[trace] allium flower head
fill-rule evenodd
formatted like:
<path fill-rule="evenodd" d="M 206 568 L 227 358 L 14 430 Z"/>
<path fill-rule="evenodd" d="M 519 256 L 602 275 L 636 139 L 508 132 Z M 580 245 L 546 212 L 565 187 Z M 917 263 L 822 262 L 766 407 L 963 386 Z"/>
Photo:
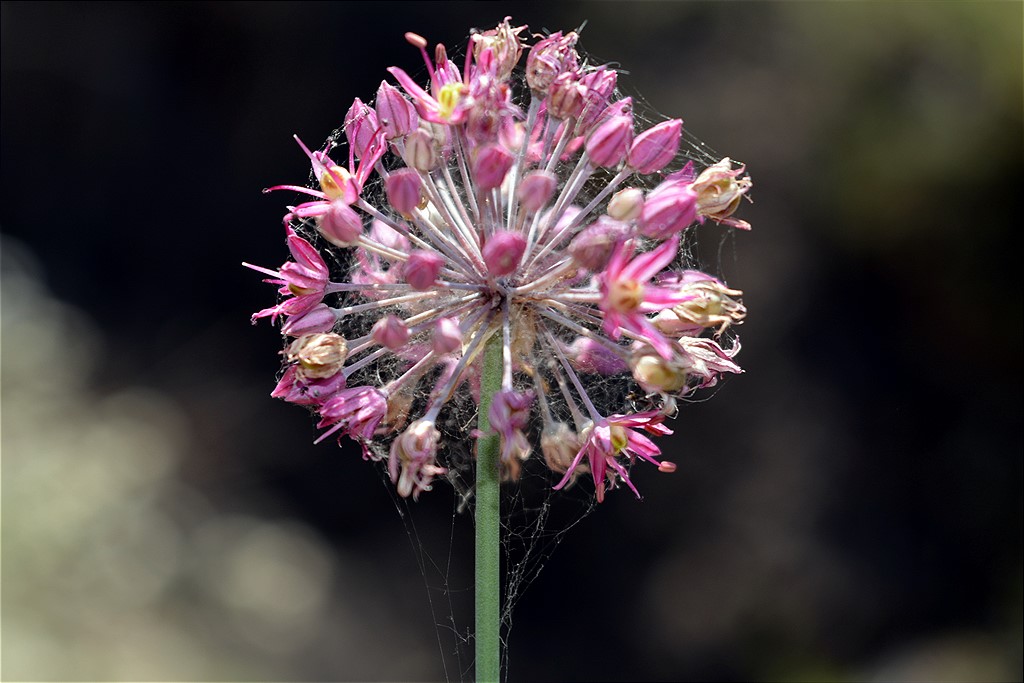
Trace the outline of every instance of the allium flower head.
<path fill-rule="evenodd" d="M 513 27 L 507 17 L 498 27 L 472 34 L 460 68 L 441 44 L 429 53 L 426 38 L 405 34 L 426 63 L 423 80 L 394 65 L 371 105 L 357 98 L 339 116 L 344 128 L 316 152 L 298 142 L 310 161 L 313 186 L 279 185 L 269 189 L 305 195 L 305 200 L 288 206 L 284 220 L 291 259 L 276 270 L 250 265 L 278 287 L 280 302 L 253 315 L 282 321 L 284 369 L 272 395 L 317 411 L 323 439 L 349 437 L 361 444 L 365 457 L 384 461 L 400 496 L 418 497 L 438 477 L 473 468 L 472 416 L 480 409 L 483 350 L 498 343 L 502 359 L 501 387 L 487 400 L 490 425 L 500 437 L 502 478 L 514 481 L 531 461 L 552 471 L 551 482 L 560 490 L 589 473 L 599 502 L 620 482 L 639 495 L 630 466 L 642 459 L 664 473 L 675 469 L 651 437 L 672 433 L 663 422 L 693 390 L 714 385 L 723 373 L 742 372 L 734 359 L 740 347 L 733 331 L 745 316 L 741 293 L 689 263 L 693 233 L 707 219 L 727 227 L 750 228 L 733 215 L 752 185 L 742 166 L 688 150 L 680 118 L 648 123 L 615 91 L 618 75 L 611 66 L 591 64 L 577 52 L 578 34 L 556 32 L 527 45 L 525 26 Z"/>

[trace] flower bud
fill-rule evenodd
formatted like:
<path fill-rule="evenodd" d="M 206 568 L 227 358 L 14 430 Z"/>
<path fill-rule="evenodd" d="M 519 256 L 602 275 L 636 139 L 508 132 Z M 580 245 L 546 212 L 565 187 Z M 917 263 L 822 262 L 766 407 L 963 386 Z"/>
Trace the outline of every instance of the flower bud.
<path fill-rule="evenodd" d="M 475 155 L 472 168 L 474 180 L 479 188 L 485 191 L 500 187 L 506 175 L 515 162 L 515 158 L 508 150 L 497 144 L 491 144 L 478 149 Z"/>
<path fill-rule="evenodd" d="M 393 314 L 389 314 L 376 322 L 371 329 L 371 336 L 374 341 L 390 350 L 395 351 L 401 348 L 408 341 L 410 334 L 407 325 L 399 318 Z"/>
<path fill-rule="evenodd" d="M 682 121 L 678 119 L 673 119 L 659 124 L 640 134 L 633 142 L 628 153 L 627 164 L 641 174 L 647 174 L 659 171 L 663 168 L 673 159 L 679 148 L 682 130 Z"/>
<path fill-rule="evenodd" d="M 517 189 L 517 196 L 523 208 L 531 212 L 537 212 L 544 208 L 552 198 L 557 185 L 557 177 L 552 171 L 536 170 L 524 176 Z"/>
<path fill-rule="evenodd" d="M 549 115 L 557 119 L 577 118 L 583 110 L 584 102 L 583 98 L 587 88 L 579 83 L 577 74 L 573 72 L 564 72 L 554 79 L 549 89 L 549 96 L 547 100 L 547 111 Z"/>
<path fill-rule="evenodd" d="M 337 320 L 337 316 L 332 309 L 325 304 L 320 303 L 305 313 L 290 318 L 282 327 L 282 332 L 289 336 L 299 337 L 319 333 L 330 332 Z"/>
<path fill-rule="evenodd" d="M 406 163 L 411 168 L 423 172 L 429 172 L 438 166 L 439 156 L 433 137 L 430 132 L 421 127 L 408 134 L 405 141 L 405 148 L 403 157 Z"/>
<path fill-rule="evenodd" d="M 573 366 L 583 372 L 608 376 L 624 372 L 627 368 L 625 361 L 610 348 L 588 337 L 581 336 L 576 338 L 569 348 L 569 353 Z"/>
<path fill-rule="evenodd" d="M 634 378 L 644 390 L 650 392 L 669 393 L 678 391 L 686 386 L 687 378 L 686 365 L 675 359 L 666 359 L 656 352 L 653 348 L 645 346 L 634 353 L 630 361 L 630 365 Z"/>
<path fill-rule="evenodd" d="M 618 165 L 625 157 L 632 138 L 632 116 L 618 115 L 610 118 L 595 129 L 586 142 L 585 148 L 590 162 L 597 166 L 604 167 L 613 167 Z"/>
<path fill-rule="evenodd" d="M 435 322 L 432 346 L 434 352 L 439 355 L 444 355 L 455 351 L 462 347 L 462 337 L 461 332 L 457 323 L 454 319 L 445 317 Z"/>
<path fill-rule="evenodd" d="M 422 182 L 417 172 L 410 168 L 404 168 L 392 172 L 385 181 L 385 189 L 388 200 L 392 207 L 400 214 L 404 216 L 410 216 L 414 210 L 420 205 L 423 199 Z"/>
<path fill-rule="evenodd" d="M 632 229 L 626 224 L 612 219 L 606 216 L 601 216 L 592 224 L 581 231 L 572 241 L 569 246 L 569 252 L 578 265 L 592 272 L 598 272 L 605 268 L 617 243 L 629 237 Z"/>
<path fill-rule="evenodd" d="M 361 217 L 349 206 L 339 199 L 331 202 L 326 212 L 320 216 L 317 226 L 321 234 L 331 243 L 340 247 L 350 247 L 357 243 L 358 239 L 362 234 L 363 226 Z"/>
<path fill-rule="evenodd" d="M 614 194 L 608 205 L 607 212 L 610 217 L 616 220 L 626 222 L 634 220 L 640 216 L 644 203 L 644 198 L 642 190 L 630 187 L 632 188 L 626 188 Z"/>
<path fill-rule="evenodd" d="M 357 159 L 364 157 L 378 132 L 379 125 L 374 110 L 368 107 L 357 97 L 348 111 L 344 120 L 344 127 L 346 138 Z"/>
<path fill-rule="evenodd" d="M 491 235 L 484 247 L 482 254 L 489 273 L 495 277 L 503 277 L 515 272 L 526 248 L 526 242 L 523 236 L 517 233 L 500 231 Z"/>
<path fill-rule="evenodd" d="M 297 377 L 304 380 L 311 379 L 323 379 L 335 375 L 343 368 L 347 355 L 347 342 L 342 336 L 331 333 L 304 335 L 296 339 L 289 347 L 286 353 L 287 361 L 298 362 Z"/>
<path fill-rule="evenodd" d="M 582 135 L 587 134 L 599 120 L 608 105 L 616 87 L 617 73 L 605 66 L 601 66 L 596 69 L 582 76 L 580 80 L 581 85 L 586 88 L 583 98 L 583 106 L 577 122 L 577 132 Z"/>
<path fill-rule="evenodd" d="M 413 104 L 401 95 L 398 89 L 382 80 L 376 96 L 376 115 L 387 139 L 392 140 L 406 135 L 418 127 L 419 117 Z"/>
<path fill-rule="evenodd" d="M 674 183 L 664 183 L 649 194 L 644 203 L 640 218 L 640 231 L 643 235 L 656 239 L 665 239 L 684 230 L 696 219 L 697 205 L 697 194 L 685 183 Z"/>
<path fill-rule="evenodd" d="M 528 54 L 526 66 L 526 78 L 531 89 L 543 96 L 557 76 L 562 72 L 576 70 L 578 62 L 578 56 L 574 47 L 579 36 L 573 31 L 564 36 L 559 31 L 536 43 Z"/>
<path fill-rule="evenodd" d="M 403 268 L 403 272 L 407 283 L 414 289 L 418 291 L 427 291 L 436 285 L 437 278 L 444 263 L 444 259 L 436 253 L 428 251 L 417 251 L 411 253 Z"/>
<path fill-rule="evenodd" d="M 309 378 L 299 373 L 300 365 L 291 365 L 285 371 L 270 396 L 298 405 L 320 405 L 345 388 L 346 380 L 344 372 L 338 372 L 332 376 L 323 379 Z"/>

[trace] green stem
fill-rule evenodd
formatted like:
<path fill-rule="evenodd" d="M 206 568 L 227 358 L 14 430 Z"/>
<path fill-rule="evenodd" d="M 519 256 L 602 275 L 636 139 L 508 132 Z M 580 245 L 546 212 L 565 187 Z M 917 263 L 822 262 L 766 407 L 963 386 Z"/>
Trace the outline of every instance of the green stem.
<path fill-rule="evenodd" d="M 500 683 L 500 559 L 499 462 L 500 436 L 492 430 L 489 419 L 489 412 L 494 395 L 501 389 L 502 369 L 502 334 L 491 335 L 485 347 L 481 380 L 478 427 L 482 434 L 477 443 L 475 529 L 476 679 L 477 683 Z"/>

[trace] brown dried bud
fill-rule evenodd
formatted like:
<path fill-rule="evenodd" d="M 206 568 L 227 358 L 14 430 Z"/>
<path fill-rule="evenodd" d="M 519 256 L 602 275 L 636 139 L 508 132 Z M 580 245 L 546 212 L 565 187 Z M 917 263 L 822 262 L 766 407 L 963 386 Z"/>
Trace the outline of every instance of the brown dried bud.
<path fill-rule="evenodd" d="M 347 355 L 347 342 L 342 336 L 332 333 L 320 333 L 300 336 L 289 347 L 286 354 L 287 359 L 298 364 L 297 374 L 303 379 L 321 379 L 334 376 L 343 368 Z"/>

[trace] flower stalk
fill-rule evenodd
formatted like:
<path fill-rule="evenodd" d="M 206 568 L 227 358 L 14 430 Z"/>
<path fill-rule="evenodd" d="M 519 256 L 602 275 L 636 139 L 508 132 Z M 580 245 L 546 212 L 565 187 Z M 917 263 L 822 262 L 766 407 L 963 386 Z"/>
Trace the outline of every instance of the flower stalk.
<path fill-rule="evenodd" d="M 475 612 L 476 683 L 497 683 L 500 679 L 500 481 L 499 459 L 500 437 L 491 425 L 489 417 L 493 398 L 501 388 L 503 359 L 502 336 L 494 333 L 486 344 L 483 359 L 478 427 L 481 434 L 477 443 L 475 525 Z"/>

